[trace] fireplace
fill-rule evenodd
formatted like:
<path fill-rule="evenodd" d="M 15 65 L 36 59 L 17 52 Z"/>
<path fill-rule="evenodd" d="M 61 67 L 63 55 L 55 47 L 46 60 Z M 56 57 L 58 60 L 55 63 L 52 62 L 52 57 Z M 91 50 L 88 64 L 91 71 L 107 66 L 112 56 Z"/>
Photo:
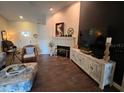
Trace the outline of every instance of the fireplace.
<path fill-rule="evenodd" d="M 57 45 L 57 56 L 58 56 L 68 57 L 69 59 L 70 53 L 70 47 L 65 46 L 61 46 Z"/>
<path fill-rule="evenodd" d="M 68 57 L 69 59 L 70 55 L 70 48 L 75 47 L 76 43 L 75 45 L 75 39 L 77 38 L 71 37 L 53 37 L 52 39 L 55 44 L 55 48 L 54 52 L 55 50 L 55 55 L 59 56 Z"/>

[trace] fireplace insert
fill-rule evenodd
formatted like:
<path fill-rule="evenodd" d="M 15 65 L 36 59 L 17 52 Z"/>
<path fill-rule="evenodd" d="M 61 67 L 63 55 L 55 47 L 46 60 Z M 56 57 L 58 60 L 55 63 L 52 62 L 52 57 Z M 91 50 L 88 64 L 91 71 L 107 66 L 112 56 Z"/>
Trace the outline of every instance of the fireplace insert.
<path fill-rule="evenodd" d="M 64 46 L 57 46 L 57 56 L 68 57 L 69 59 L 70 53 L 70 47 Z"/>

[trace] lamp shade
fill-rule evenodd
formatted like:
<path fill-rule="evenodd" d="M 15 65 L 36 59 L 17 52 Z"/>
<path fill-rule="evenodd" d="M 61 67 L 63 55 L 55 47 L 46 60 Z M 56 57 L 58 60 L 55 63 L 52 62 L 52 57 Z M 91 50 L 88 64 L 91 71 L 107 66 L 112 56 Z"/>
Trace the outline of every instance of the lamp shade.
<path fill-rule="evenodd" d="M 112 41 L 112 37 L 107 37 L 106 39 L 106 43 L 111 43 Z"/>

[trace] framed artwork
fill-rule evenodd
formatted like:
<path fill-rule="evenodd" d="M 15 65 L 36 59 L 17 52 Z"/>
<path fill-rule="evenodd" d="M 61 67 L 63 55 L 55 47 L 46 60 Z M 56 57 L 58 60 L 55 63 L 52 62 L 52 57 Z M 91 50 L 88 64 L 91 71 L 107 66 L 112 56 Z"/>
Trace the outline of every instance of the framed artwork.
<path fill-rule="evenodd" d="M 59 37 L 64 36 L 64 22 L 60 22 L 62 23 L 56 23 L 56 36 L 58 37 L 61 36 Z"/>

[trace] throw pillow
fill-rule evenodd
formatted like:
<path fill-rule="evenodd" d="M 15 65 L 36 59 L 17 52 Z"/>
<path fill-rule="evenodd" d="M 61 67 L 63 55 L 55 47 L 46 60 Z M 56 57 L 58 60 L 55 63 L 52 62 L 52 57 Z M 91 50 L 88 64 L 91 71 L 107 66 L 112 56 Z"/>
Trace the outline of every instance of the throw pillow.
<path fill-rule="evenodd" d="M 34 47 L 27 47 L 26 50 L 26 54 L 33 54 L 34 52 Z"/>

